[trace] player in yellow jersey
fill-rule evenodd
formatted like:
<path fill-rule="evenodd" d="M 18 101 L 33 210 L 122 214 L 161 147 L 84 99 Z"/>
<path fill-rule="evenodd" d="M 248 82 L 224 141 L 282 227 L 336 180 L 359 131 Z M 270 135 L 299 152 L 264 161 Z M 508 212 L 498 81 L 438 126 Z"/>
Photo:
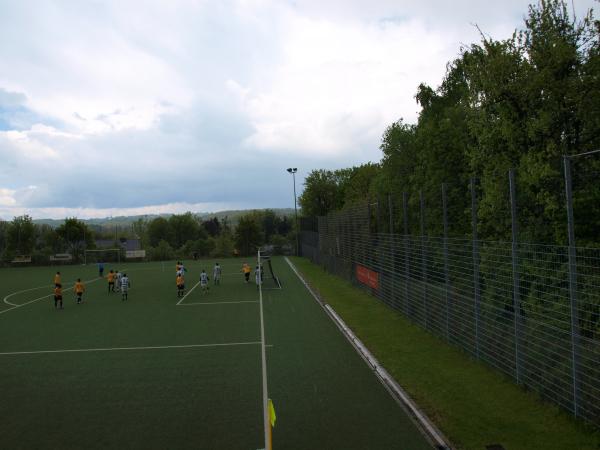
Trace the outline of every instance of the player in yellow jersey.
<path fill-rule="evenodd" d="M 59 271 L 57 271 L 54 277 L 54 282 L 55 286 L 61 285 L 61 275 Z"/>
<path fill-rule="evenodd" d="M 244 272 L 245 282 L 247 283 L 249 282 L 249 278 L 250 276 L 251 270 L 250 266 L 246 263 L 243 263 L 242 270 L 243 274 Z"/>
<path fill-rule="evenodd" d="M 112 269 L 111 269 L 107 275 L 108 285 L 108 292 L 114 292 L 115 290 L 115 274 Z"/>
<path fill-rule="evenodd" d="M 57 283 L 55 286 L 54 291 L 54 299 L 55 309 L 60 308 L 58 309 L 63 309 L 62 288 L 61 284 Z"/>
<path fill-rule="evenodd" d="M 184 278 L 182 274 L 178 274 L 176 278 L 177 292 L 177 296 L 179 297 L 183 297 L 184 295 L 184 291 L 185 287 L 184 283 Z"/>
<path fill-rule="evenodd" d="M 79 277 L 77 281 L 74 286 L 74 290 L 77 298 L 77 304 L 81 304 L 83 300 L 82 301 L 82 296 L 85 290 L 85 287 L 83 283 Z"/>

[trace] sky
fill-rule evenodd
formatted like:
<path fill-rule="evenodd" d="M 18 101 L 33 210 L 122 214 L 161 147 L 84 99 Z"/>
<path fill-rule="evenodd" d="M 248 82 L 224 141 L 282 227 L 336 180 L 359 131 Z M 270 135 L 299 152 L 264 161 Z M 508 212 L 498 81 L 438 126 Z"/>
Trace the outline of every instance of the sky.
<path fill-rule="evenodd" d="M 0 220 L 28 213 L 34 218 L 103 217 L 123 215 L 219 211 L 229 209 L 294 207 L 293 178 L 285 169 L 297 166 L 296 185 L 299 196 L 305 176 L 313 169 L 333 169 L 380 161 L 380 139 L 387 126 L 401 118 L 414 124 L 420 110 L 413 97 L 420 82 L 437 87 L 445 74 L 446 64 L 459 55 L 460 46 L 481 41 L 476 26 L 493 39 L 505 39 L 522 26 L 529 2 L 525 0 L 484 1 L 382 0 L 263 0 L 25 1 L 0 0 Z M 593 0 L 574 0 L 571 6 L 578 17 L 599 3 Z"/>

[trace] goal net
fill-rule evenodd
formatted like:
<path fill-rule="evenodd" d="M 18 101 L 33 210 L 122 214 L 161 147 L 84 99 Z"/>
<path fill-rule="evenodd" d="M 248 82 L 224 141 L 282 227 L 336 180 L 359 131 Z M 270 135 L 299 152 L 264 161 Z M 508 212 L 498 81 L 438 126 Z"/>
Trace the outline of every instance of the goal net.
<path fill-rule="evenodd" d="M 263 253 L 259 251 L 258 256 L 260 266 L 261 270 L 262 282 L 262 289 L 281 289 L 282 287 L 279 278 L 274 274 L 271 258 L 271 256 Z"/>
<path fill-rule="evenodd" d="M 107 263 L 108 262 L 115 262 L 120 263 L 121 259 L 121 248 L 112 248 L 110 249 L 103 249 L 85 250 L 84 257 L 84 264 L 95 264 L 101 262 Z"/>

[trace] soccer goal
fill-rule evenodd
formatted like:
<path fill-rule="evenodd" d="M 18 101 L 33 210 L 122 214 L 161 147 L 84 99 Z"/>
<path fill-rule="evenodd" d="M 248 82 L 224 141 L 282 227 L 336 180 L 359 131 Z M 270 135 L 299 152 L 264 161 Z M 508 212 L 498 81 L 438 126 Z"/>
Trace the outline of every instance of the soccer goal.
<path fill-rule="evenodd" d="M 84 255 L 84 264 L 95 264 L 101 262 L 115 262 L 120 263 L 121 259 L 121 248 L 111 248 L 109 249 L 103 249 L 85 250 Z"/>
<path fill-rule="evenodd" d="M 260 267 L 261 267 L 262 287 L 264 289 L 282 289 L 282 286 L 278 277 L 274 273 L 271 260 L 271 256 L 263 254 L 259 251 L 258 255 Z"/>

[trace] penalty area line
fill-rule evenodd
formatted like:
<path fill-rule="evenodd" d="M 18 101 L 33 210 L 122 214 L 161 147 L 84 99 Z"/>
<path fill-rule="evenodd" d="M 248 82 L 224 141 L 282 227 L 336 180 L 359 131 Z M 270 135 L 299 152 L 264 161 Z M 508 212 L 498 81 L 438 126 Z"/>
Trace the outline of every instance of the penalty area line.
<path fill-rule="evenodd" d="M 198 281 L 188 292 L 188 293 L 184 295 L 181 299 L 176 305 L 177 306 L 179 306 L 190 293 L 200 284 L 200 281 Z"/>
<path fill-rule="evenodd" d="M 189 306 L 206 305 L 210 305 L 229 304 L 233 304 L 254 303 L 259 303 L 259 301 L 225 301 L 221 302 L 195 302 L 184 304 L 179 305 L 179 304 L 176 306 Z"/>
<path fill-rule="evenodd" d="M 125 347 L 103 348 L 70 349 L 49 350 L 31 351 L 4 352 L 0 352 L 0 356 L 22 355 L 41 354 L 68 353 L 98 352 L 117 351 L 153 350 L 168 349 L 202 348 L 205 347 L 225 347 L 251 345 L 260 345 L 261 341 L 250 341 L 248 342 L 214 343 L 210 344 L 200 344 L 178 345 L 156 346 Z"/>

